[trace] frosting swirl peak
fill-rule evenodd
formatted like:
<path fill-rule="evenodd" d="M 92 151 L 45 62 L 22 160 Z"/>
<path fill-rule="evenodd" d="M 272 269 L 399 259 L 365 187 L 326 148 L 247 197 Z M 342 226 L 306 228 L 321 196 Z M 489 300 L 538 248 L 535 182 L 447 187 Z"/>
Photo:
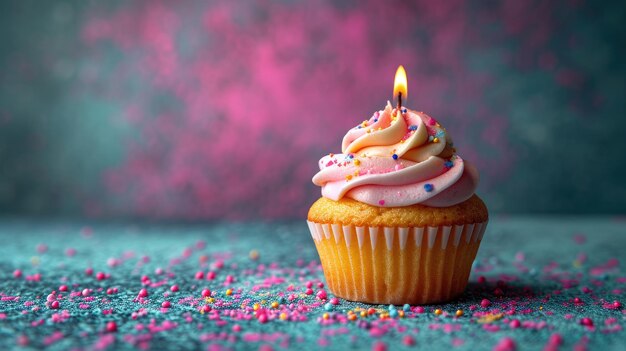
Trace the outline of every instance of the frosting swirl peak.
<path fill-rule="evenodd" d="M 467 200 L 474 192 L 478 183 L 478 173 L 475 168 L 457 156 L 451 139 L 444 128 L 439 125 L 433 118 L 423 113 L 405 109 L 398 111 L 388 102 L 384 110 L 378 111 L 369 119 L 349 131 L 344 137 L 342 143 L 342 154 L 331 154 L 322 158 L 319 162 L 320 171 L 313 177 L 313 183 L 322 187 L 322 196 L 336 201 L 345 196 L 370 205 L 384 207 L 406 206 L 418 204 L 434 207 L 447 207 Z"/>

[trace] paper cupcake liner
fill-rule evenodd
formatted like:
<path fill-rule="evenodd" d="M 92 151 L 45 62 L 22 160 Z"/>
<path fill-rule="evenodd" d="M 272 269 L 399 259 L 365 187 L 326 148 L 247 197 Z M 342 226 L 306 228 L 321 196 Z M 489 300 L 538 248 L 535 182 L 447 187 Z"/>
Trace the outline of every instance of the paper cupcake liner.
<path fill-rule="evenodd" d="M 460 295 L 466 287 L 472 264 L 485 231 L 488 222 L 449 226 L 425 227 L 362 227 L 347 225 L 307 222 L 319 254 L 329 288 L 335 295 L 350 300 L 373 303 L 390 304 L 424 304 L 445 301 Z"/>

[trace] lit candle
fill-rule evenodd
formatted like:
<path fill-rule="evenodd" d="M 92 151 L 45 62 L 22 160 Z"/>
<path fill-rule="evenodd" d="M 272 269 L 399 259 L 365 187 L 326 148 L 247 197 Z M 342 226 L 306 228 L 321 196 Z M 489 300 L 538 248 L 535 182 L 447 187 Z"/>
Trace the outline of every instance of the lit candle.
<path fill-rule="evenodd" d="M 397 100 L 397 109 L 401 111 L 402 103 L 402 99 L 406 99 L 408 95 L 408 88 L 406 72 L 403 66 L 401 64 L 396 71 L 394 82 L 393 98 Z"/>

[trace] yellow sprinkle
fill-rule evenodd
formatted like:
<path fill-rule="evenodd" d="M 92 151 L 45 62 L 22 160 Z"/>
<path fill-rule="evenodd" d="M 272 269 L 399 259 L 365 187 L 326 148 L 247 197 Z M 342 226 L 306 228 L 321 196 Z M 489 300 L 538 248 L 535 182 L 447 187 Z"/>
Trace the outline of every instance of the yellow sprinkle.
<path fill-rule="evenodd" d="M 436 137 L 435 138 L 434 137 L 432 141 L 434 142 L 432 143 L 438 143 L 439 141 L 440 140 Z"/>
<path fill-rule="evenodd" d="M 273 303 L 272 301 L 271 307 L 274 308 L 274 309 L 279 307 L 279 303 L 275 301 Z"/>
<path fill-rule="evenodd" d="M 349 181 L 354 177 L 350 174 L 346 175 L 346 181 Z"/>
<path fill-rule="evenodd" d="M 371 129 L 368 129 L 367 132 L 368 134 L 371 133 Z"/>
<path fill-rule="evenodd" d="M 365 311 L 361 311 L 360 314 L 360 316 L 364 318 L 365 317 L 367 316 L 367 312 Z"/>
<path fill-rule="evenodd" d="M 541 306 L 540 305 L 539 310 L 543 310 L 543 306 Z"/>
<path fill-rule="evenodd" d="M 259 257 L 259 252 L 256 250 L 251 250 L 249 253 L 249 258 L 252 260 L 257 260 Z"/>
<path fill-rule="evenodd" d="M 485 315 L 477 320 L 478 323 L 484 324 L 491 323 L 500 319 L 503 318 L 504 314 L 500 313 L 498 314 L 489 314 Z"/>
<path fill-rule="evenodd" d="M 354 165 L 356 166 L 360 166 L 361 162 L 360 160 L 356 159 L 354 161 Z"/>
<path fill-rule="evenodd" d="M 437 309 L 433 312 L 437 315 L 441 315 L 443 313 L 441 309 Z"/>
<path fill-rule="evenodd" d="M 260 305 L 257 303 L 256 302 L 253 306 L 253 310 L 256 311 L 260 309 Z"/>
<path fill-rule="evenodd" d="M 405 314 L 406 313 L 402 310 L 398 311 L 398 314 L 400 318 L 404 318 Z"/>
<path fill-rule="evenodd" d="M 348 317 L 349 320 L 353 321 L 357 319 L 357 318 L 356 314 L 349 314 Z"/>
<path fill-rule="evenodd" d="M 389 318 L 389 314 L 387 313 L 382 313 L 379 315 L 380 319 L 385 319 Z"/>
<path fill-rule="evenodd" d="M 464 313 L 463 310 L 460 309 L 456 311 L 456 316 L 459 317 L 463 316 Z"/>
<path fill-rule="evenodd" d="M 208 303 L 212 303 L 216 300 L 212 297 L 211 297 L 210 298 L 209 297 L 207 301 Z"/>
<path fill-rule="evenodd" d="M 227 289 L 226 291 L 226 295 L 230 296 L 231 294 L 232 296 L 232 289 Z"/>
<path fill-rule="evenodd" d="M 282 320 L 286 320 L 288 317 L 287 313 L 284 312 L 280 314 L 279 317 Z"/>
<path fill-rule="evenodd" d="M 323 319 L 327 320 L 328 318 L 329 320 L 329 316 L 330 317 L 328 313 L 324 313 L 323 315 Z"/>

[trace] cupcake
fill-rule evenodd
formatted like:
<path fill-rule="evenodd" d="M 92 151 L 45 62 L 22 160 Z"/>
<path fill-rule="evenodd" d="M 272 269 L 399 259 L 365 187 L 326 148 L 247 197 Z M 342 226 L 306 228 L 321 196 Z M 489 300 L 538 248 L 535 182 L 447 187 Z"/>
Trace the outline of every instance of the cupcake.
<path fill-rule="evenodd" d="M 322 188 L 322 197 L 313 204 L 308 213 L 308 225 L 320 257 L 328 287 L 335 295 L 348 300 L 380 304 L 428 304 L 447 301 L 462 294 L 468 282 L 471 268 L 487 225 L 488 211 L 482 200 L 474 193 L 478 183 L 478 173 L 475 167 L 457 155 L 450 136 L 436 120 L 424 113 L 402 108 L 393 108 L 389 102 L 386 107 L 348 132 L 342 140 L 342 154 L 329 154 L 319 161 L 320 170 L 313 178 L 313 183 Z"/>

